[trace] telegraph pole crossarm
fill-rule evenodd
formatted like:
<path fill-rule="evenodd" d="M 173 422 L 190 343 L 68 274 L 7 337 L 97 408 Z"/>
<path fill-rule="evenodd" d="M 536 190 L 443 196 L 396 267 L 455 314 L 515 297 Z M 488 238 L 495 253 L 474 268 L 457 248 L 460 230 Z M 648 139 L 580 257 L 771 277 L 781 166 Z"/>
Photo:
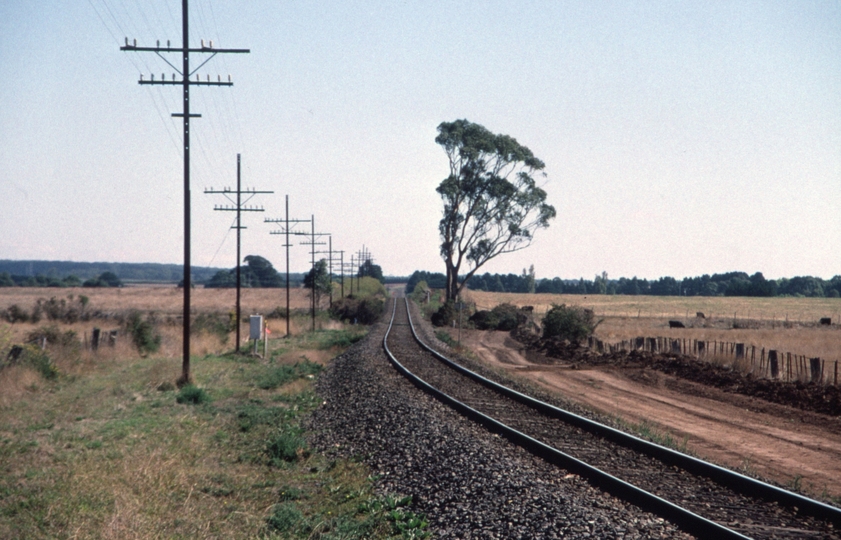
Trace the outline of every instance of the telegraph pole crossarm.
<path fill-rule="evenodd" d="M 209 74 L 203 82 L 199 75 L 195 81 L 190 79 L 195 72 L 190 70 L 190 53 L 211 55 L 195 69 L 200 68 L 219 53 L 249 53 L 250 49 L 215 49 L 210 41 L 207 46 L 202 39 L 200 48 L 190 48 L 189 43 L 189 29 L 188 0 L 182 0 L 182 47 L 171 47 L 169 41 L 163 48 L 158 41 L 155 47 L 138 47 L 135 39 L 130 45 L 127 37 L 125 45 L 119 50 L 129 52 L 154 52 L 179 74 L 177 78 L 174 73 L 169 81 L 162 73 L 161 79 L 155 80 L 152 74 L 147 82 L 140 76 L 139 84 L 180 85 L 182 89 L 182 99 L 183 111 L 172 115 L 183 119 L 184 185 L 184 258 L 183 279 L 184 299 L 183 303 L 182 374 L 177 381 L 178 387 L 191 383 L 190 364 L 190 293 L 192 285 L 191 270 L 190 162 L 190 119 L 201 115 L 191 114 L 189 92 L 190 86 L 233 86 L 229 75 L 225 82 L 219 74 L 216 81 L 211 81 Z M 164 57 L 161 53 L 177 53 L 181 55 L 181 69 Z"/>

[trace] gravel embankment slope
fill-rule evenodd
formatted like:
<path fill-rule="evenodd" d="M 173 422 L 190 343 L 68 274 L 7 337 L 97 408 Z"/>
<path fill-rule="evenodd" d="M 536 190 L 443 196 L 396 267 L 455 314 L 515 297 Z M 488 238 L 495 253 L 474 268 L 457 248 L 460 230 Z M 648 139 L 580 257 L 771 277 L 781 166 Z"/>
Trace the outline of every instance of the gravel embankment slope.
<path fill-rule="evenodd" d="M 381 323 L 373 327 L 369 336 L 332 362 L 318 380 L 317 390 L 326 403 L 311 416 L 310 427 L 313 433 L 310 442 L 315 448 L 347 457 L 360 455 L 379 478 L 378 489 L 385 493 L 415 496 L 415 511 L 426 514 L 436 538 L 691 538 L 669 523 L 592 488 L 582 479 L 550 465 L 467 420 L 416 389 L 391 367 L 381 346 L 386 325 Z"/>

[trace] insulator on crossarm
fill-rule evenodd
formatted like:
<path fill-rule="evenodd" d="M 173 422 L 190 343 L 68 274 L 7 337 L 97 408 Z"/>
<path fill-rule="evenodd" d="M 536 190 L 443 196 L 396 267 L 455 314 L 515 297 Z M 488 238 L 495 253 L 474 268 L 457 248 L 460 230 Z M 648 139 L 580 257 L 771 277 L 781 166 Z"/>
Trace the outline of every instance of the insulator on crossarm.
<path fill-rule="evenodd" d="M 125 37 L 125 45 L 128 46 L 129 46 L 129 41 L 127 37 Z"/>
<path fill-rule="evenodd" d="M 143 78 L 143 74 L 140 74 L 140 81 L 141 81 L 145 80 Z"/>
<path fill-rule="evenodd" d="M 218 79 L 218 82 L 221 82 L 221 75 L 217 75 Z"/>
<path fill-rule="evenodd" d="M 156 40 L 156 47 L 159 48 L 160 48 L 160 40 Z"/>
<path fill-rule="evenodd" d="M 170 48 L 170 40 L 167 40 L 167 48 Z"/>
<path fill-rule="evenodd" d="M 201 43 L 201 48 L 205 48 L 204 40 L 202 38 Z"/>
<path fill-rule="evenodd" d="M 200 80 L 200 75 L 198 74 L 196 74 L 196 78 L 197 76 L 196 81 L 199 82 Z"/>
<path fill-rule="evenodd" d="M 231 76 L 232 75 L 228 74 L 228 82 L 232 82 Z"/>
<path fill-rule="evenodd" d="M 137 45 L 137 41 L 135 38 L 133 41 L 133 46 L 136 47 Z"/>
<path fill-rule="evenodd" d="M 150 74 L 150 80 L 153 81 L 154 81 L 154 74 Z"/>
<path fill-rule="evenodd" d="M 165 75 L 163 72 L 161 75 L 161 80 L 164 81 L 165 81 Z"/>
<path fill-rule="evenodd" d="M 209 42 L 209 48 L 213 49 L 211 48 L 213 48 L 213 43 L 211 39 Z"/>
<path fill-rule="evenodd" d="M 172 77 L 172 81 L 175 81 L 176 76 L 175 75 L 173 72 Z"/>

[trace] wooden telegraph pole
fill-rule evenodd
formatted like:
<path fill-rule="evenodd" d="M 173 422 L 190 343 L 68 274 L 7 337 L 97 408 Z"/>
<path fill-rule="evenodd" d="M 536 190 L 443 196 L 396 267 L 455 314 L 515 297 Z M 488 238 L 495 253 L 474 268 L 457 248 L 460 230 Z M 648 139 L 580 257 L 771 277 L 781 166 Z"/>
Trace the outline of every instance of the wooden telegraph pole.
<path fill-rule="evenodd" d="M 286 194 L 285 203 L 285 207 L 286 211 L 284 219 L 265 219 L 265 223 L 277 223 L 282 225 L 279 231 L 269 231 L 273 235 L 285 235 L 285 241 L 284 246 L 286 249 L 286 315 L 286 337 L 291 336 L 290 323 L 291 314 L 290 309 L 290 290 L 289 267 L 289 249 L 291 246 L 289 239 L 290 234 L 296 235 L 305 233 L 293 231 L 294 226 L 299 223 L 309 223 L 311 220 L 289 219 L 289 198 Z"/>
<path fill-rule="evenodd" d="M 177 380 L 177 385 L 182 386 L 191 382 L 190 365 L 190 293 L 192 284 L 191 280 L 190 175 L 190 119 L 202 116 L 190 112 L 190 86 L 233 86 L 229 76 L 226 82 L 218 75 L 216 81 L 211 81 L 209 74 L 206 81 L 201 81 L 199 74 L 194 81 L 190 79 L 194 73 L 216 55 L 222 53 L 249 53 L 250 49 L 214 49 L 211 41 L 206 47 L 203 39 L 200 48 L 189 48 L 188 0 L 182 0 L 182 46 L 178 48 L 171 48 L 168 41 L 166 47 L 161 47 L 159 41 L 155 47 L 138 47 L 135 39 L 131 45 L 127 37 L 125 46 L 121 47 L 121 51 L 154 52 L 179 74 L 173 74 L 171 80 L 166 80 L 164 75 L 156 81 L 153 74 L 145 81 L 142 74 L 138 82 L 142 85 L 177 85 L 182 87 L 183 99 L 183 111 L 171 115 L 183 118 L 184 178 L 184 244 L 183 287 L 184 291 L 183 310 L 182 376 Z M 190 72 L 190 53 L 205 54 L 211 55 L 195 71 Z M 181 55 L 181 70 L 166 59 L 162 53 L 176 53 Z"/>
<path fill-rule="evenodd" d="M 242 261 L 241 252 L 241 230 L 245 228 L 241 223 L 241 212 L 264 212 L 263 207 L 245 206 L 247 202 L 257 194 L 272 194 L 274 191 L 260 191 L 253 189 L 242 190 L 241 183 L 241 155 L 237 153 L 237 187 L 235 191 L 227 187 L 221 190 L 205 189 L 204 194 L 222 194 L 234 205 L 214 206 L 214 211 L 236 211 L 235 225 L 231 227 L 237 230 L 236 266 L 236 352 L 240 353 L 241 334 L 241 265 Z M 242 198 L 243 194 L 248 196 L 243 202 Z M 236 201 L 230 197 L 235 194 Z"/>

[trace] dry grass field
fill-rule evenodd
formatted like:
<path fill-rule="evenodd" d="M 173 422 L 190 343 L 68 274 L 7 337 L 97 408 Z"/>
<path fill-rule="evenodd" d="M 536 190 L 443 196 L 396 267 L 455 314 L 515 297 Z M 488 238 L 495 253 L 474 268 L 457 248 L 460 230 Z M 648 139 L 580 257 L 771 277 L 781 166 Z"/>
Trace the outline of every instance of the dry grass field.
<path fill-rule="evenodd" d="M 733 297 L 683 297 L 521 294 L 468 291 L 464 300 L 476 304 L 477 309 L 488 309 L 505 302 L 520 306 L 533 305 L 538 318 L 554 304 L 578 305 L 593 310 L 602 322 L 596 329 L 596 337 L 610 343 L 638 337 L 662 337 L 745 343 L 749 347 L 772 349 L 835 361 L 841 358 L 841 298 L 755 298 Z M 675 319 L 684 322 L 688 327 L 683 329 L 669 328 L 668 321 Z M 817 324 L 821 317 L 831 317 L 833 324 L 828 327 Z M 705 319 L 696 318 L 697 311 L 705 314 Z"/>
<path fill-rule="evenodd" d="M 60 298 L 84 295 L 90 299 L 90 309 L 111 312 L 125 311 L 136 309 L 145 312 L 153 311 L 160 314 L 178 316 L 182 313 L 183 290 L 173 286 L 132 286 L 121 288 L 24 288 L 20 287 L 0 288 L 0 311 L 15 303 L 29 310 L 39 299 Z M 194 313 L 224 312 L 235 309 L 235 289 L 214 289 L 196 288 L 191 291 L 191 306 Z M 243 313 L 256 313 L 265 314 L 279 307 L 286 307 L 286 289 L 242 289 L 241 304 Z M 309 307 L 310 303 L 306 290 L 294 287 L 290 292 L 290 304 L 292 309 Z"/>
<path fill-rule="evenodd" d="M 104 313 L 108 318 L 94 318 L 85 322 L 58 325 L 64 330 L 73 330 L 80 336 L 90 335 L 93 326 L 108 330 L 118 328 L 118 317 L 137 309 L 145 315 L 153 314 L 162 322 L 181 320 L 183 301 L 183 290 L 172 286 L 135 286 L 122 288 L 0 288 L 0 312 L 15 304 L 29 313 L 39 300 L 45 301 L 54 298 L 71 302 L 82 296 L 88 297 L 86 311 Z M 216 314 L 227 315 L 235 312 L 236 293 L 234 289 L 213 289 L 195 288 L 191 294 L 191 310 L 194 315 L 205 314 Z M 286 289 L 243 289 L 241 296 L 241 313 L 246 325 L 250 314 L 268 314 L 278 308 L 286 309 Z M 161 354 L 165 356 L 180 354 L 180 327 L 161 325 L 163 340 Z M 292 310 L 307 310 L 310 306 L 310 300 L 306 289 L 290 289 L 290 306 Z M 10 326 L 9 330 L 17 341 L 37 327 L 52 323 L 45 318 L 37 323 L 17 323 Z M 195 354 L 219 353 L 218 343 L 206 336 L 199 336 L 194 347 Z M 293 334 L 306 329 L 306 321 L 293 317 L 291 328 Z M 272 329 L 285 334 L 286 327 L 285 320 L 273 320 L 268 323 Z"/>

